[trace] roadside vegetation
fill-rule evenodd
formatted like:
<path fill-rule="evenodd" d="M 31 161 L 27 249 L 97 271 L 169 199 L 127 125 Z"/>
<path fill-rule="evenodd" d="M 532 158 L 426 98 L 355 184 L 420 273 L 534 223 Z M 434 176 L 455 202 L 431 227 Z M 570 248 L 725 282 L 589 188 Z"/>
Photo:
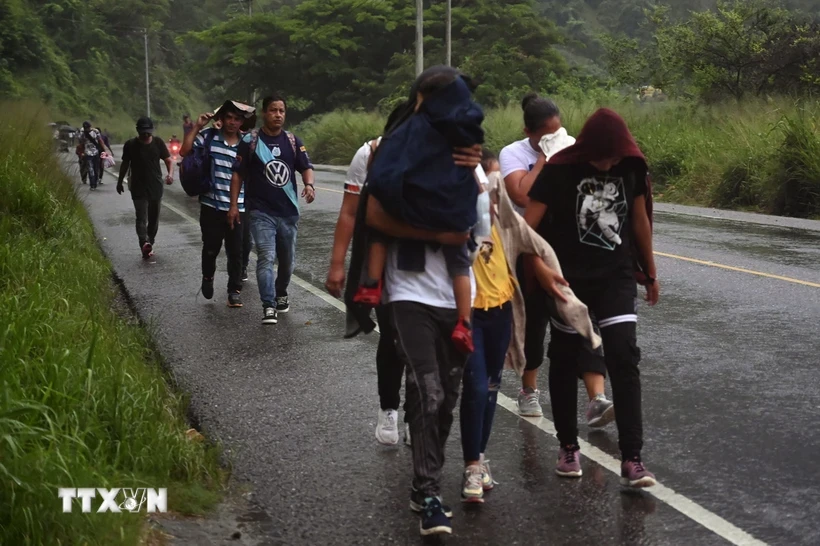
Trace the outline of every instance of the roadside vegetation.
<path fill-rule="evenodd" d="M 585 119 L 599 106 L 608 106 L 623 115 L 650 162 L 657 199 L 679 203 L 754 211 L 801 217 L 820 217 L 820 103 L 811 100 L 769 99 L 748 99 L 708 105 L 684 101 L 642 102 L 612 98 L 587 100 L 554 97 L 561 110 L 564 124 L 570 134 L 577 135 Z M 304 139 L 314 162 L 346 165 L 362 142 L 381 134 L 386 116 L 382 113 L 338 111 L 312 118 L 292 129 Z M 511 104 L 503 108 L 487 109 L 484 125 L 488 147 L 497 154 L 503 146 L 524 137 L 522 113 L 519 105 Z"/>
<path fill-rule="evenodd" d="M 4 151 L 0 166 L 0 544 L 16 545 L 59 544 L 138 544 L 145 514 L 82 514 L 77 503 L 72 514 L 64 514 L 56 492 L 59 487 L 168 487 L 168 510 L 183 513 L 200 513 L 218 501 L 225 472 L 220 467 L 216 447 L 186 438 L 185 401 L 168 386 L 147 330 L 130 317 L 112 279 L 111 267 L 98 246 L 87 214 L 52 149 L 45 111 L 29 104 L 2 103 L 3 118 L 0 122 L 0 146 Z"/>

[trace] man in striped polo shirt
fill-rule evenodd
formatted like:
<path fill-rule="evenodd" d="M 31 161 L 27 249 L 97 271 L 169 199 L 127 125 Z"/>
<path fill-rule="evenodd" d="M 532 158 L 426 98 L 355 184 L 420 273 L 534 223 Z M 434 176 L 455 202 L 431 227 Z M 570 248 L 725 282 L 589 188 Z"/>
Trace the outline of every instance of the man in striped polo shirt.
<path fill-rule="evenodd" d="M 228 307 L 242 307 L 241 299 L 243 258 L 243 231 L 241 226 L 230 226 L 227 217 L 230 206 L 230 187 L 233 164 L 241 138 L 240 129 L 245 121 L 253 115 L 253 108 L 242 109 L 229 99 L 217 110 L 216 115 L 202 114 L 197 120 L 192 131 L 186 135 L 180 154 L 185 157 L 193 148 L 202 148 L 208 143 L 212 169 L 212 186 L 210 191 L 200 196 L 200 224 L 203 244 L 202 255 L 202 278 L 201 290 L 205 299 L 212 299 L 214 292 L 214 277 L 216 269 L 216 260 L 224 241 L 228 264 Z M 240 191 L 238 202 L 239 212 L 244 218 L 244 192 Z M 212 118 L 219 123 L 220 128 L 203 129 Z"/>

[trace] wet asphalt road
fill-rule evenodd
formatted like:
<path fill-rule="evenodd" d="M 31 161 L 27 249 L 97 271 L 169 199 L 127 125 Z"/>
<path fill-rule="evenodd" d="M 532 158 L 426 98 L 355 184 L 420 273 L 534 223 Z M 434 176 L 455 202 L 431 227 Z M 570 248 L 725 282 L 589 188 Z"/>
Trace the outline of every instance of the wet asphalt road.
<path fill-rule="evenodd" d="M 459 504 L 461 455 L 457 420 L 449 441 L 443 493 L 455 510 L 454 534 L 444 542 L 454 545 L 575 544 L 730 544 L 725 524 L 708 520 L 711 512 L 745 532 L 733 541 L 746 544 L 749 535 L 767 544 L 819 544 L 820 436 L 814 428 L 820 406 L 818 340 L 820 313 L 820 222 L 800 224 L 811 229 L 793 229 L 697 216 L 701 211 L 677 208 L 686 214 L 657 213 L 655 232 L 662 300 L 656 308 L 640 305 L 639 336 L 642 353 L 645 442 L 644 459 L 663 484 L 708 511 L 705 526 L 650 494 L 622 492 L 615 474 L 584 456 L 584 477 L 574 482 L 552 474 L 557 447 L 556 439 L 506 409 L 499 408 L 488 453 L 497 485 L 479 509 Z M 292 310 L 275 326 L 260 325 L 261 308 L 254 278 L 245 286 L 243 309 L 226 308 L 224 254 L 220 257 L 214 301 L 198 297 L 200 241 L 197 201 L 184 195 L 178 183 L 166 189 L 154 260 L 141 260 L 133 225 L 134 214 L 129 195 L 117 196 L 112 175 L 106 175 L 106 184 L 95 193 L 78 184 L 104 249 L 145 319 L 149 321 L 177 381 L 189 394 L 204 435 L 222 442 L 234 466 L 235 478 L 252 482 L 258 500 L 271 517 L 270 544 L 421 544 L 417 519 L 407 508 L 412 463 L 408 448 L 378 446 L 373 435 L 378 407 L 374 359 L 377 334 L 343 341 L 343 314 L 323 299 L 293 283 L 290 291 Z M 324 283 L 343 176 L 319 171 L 316 202 L 304 206 L 299 228 L 296 276 L 317 289 Z M 607 454 L 618 457 L 615 425 L 594 432 L 581 424 L 581 437 Z M 505 371 L 503 393 L 514 399 L 518 388 L 517 376 Z M 546 419 L 550 419 L 544 366 L 541 384 Z M 749 270 L 740 271 L 689 261 L 685 258 Z"/>

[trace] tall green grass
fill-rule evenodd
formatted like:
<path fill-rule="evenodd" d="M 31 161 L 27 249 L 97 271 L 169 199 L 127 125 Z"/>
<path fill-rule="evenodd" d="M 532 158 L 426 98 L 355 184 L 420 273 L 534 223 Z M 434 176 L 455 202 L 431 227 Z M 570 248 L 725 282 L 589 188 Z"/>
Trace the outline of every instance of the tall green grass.
<path fill-rule="evenodd" d="M 365 142 L 380 135 L 383 129 L 386 119 L 377 112 L 357 112 L 346 110 L 340 110 L 311 118 L 298 125 L 294 131 L 303 139 L 314 162 L 340 165 L 348 163 L 358 148 Z"/>
<path fill-rule="evenodd" d="M 656 186 L 656 195 L 660 200 L 806 217 L 820 217 L 820 125 L 820 104 L 816 101 L 793 101 L 785 99 L 756 100 L 707 106 L 681 101 L 642 103 L 607 97 L 604 101 L 555 98 L 562 112 L 563 123 L 570 134 L 577 135 L 589 115 L 601 106 L 612 108 L 623 116 L 648 159 Z M 380 134 L 385 119 L 377 113 L 334 112 L 308 120 L 294 130 L 303 136 L 317 163 L 348 163 L 365 138 Z M 497 153 L 506 145 L 524 137 L 522 113 L 518 104 L 487 111 L 485 120 L 486 146 Z M 350 130 L 359 127 L 367 130 Z"/>
<path fill-rule="evenodd" d="M 223 477 L 215 448 L 186 439 L 183 401 L 167 385 L 146 331 L 113 308 L 116 296 L 110 265 L 99 250 L 87 214 L 73 191 L 72 183 L 61 169 L 44 126 L 47 118 L 30 105 L 5 103 L 0 128 L 0 148 L 5 152 L 0 160 L 0 544 L 138 544 L 144 514 L 82 514 L 76 505 L 72 514 L 63 514 L 57 487 L 168 487 L 169 510 L 196 513 L 218 500 Z"/>

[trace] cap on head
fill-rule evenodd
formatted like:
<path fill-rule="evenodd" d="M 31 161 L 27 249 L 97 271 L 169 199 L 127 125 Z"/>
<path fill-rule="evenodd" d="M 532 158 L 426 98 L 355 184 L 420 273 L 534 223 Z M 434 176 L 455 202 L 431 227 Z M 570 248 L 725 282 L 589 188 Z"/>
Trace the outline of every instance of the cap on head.
<path fill-rule="evenodd" d="M 145 134 L 143 133 L 153 134 L 154 130 L 154 126 L 152 120 L 147 117 L 141 117 L 137 122 L 136 127 L 138 134 Z"/>
<path fill-rule="evenodd" d="M 84 121 L 83 124 L 82 124 L 85 129 L 91 128 L 91 124 L 90 121 Z"/>

